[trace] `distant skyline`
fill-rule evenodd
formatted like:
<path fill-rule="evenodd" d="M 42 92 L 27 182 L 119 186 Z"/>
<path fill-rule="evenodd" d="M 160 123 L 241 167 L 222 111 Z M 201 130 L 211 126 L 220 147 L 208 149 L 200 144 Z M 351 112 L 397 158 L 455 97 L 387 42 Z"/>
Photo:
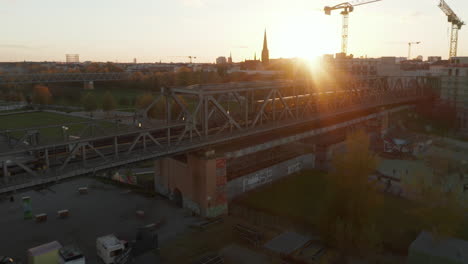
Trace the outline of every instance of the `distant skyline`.
<path fill-rule="evenodd" d="M 325 5 L 331 6 L 343 2 L 330 0 L 236 0 L 133 0 L 86 0 L 74 1 L 52 0 L 0 0 L 0 23 L 4 25 L 0 31 L 0 61 L 64 61 L 67 53 L 80 54 L 80 61 L 105 61 L 132 62 L 135 57 L 138 62 L 189 62 L 181 56 L 197 56 L 196 62 L 214 62 L 217 56 L 228 57 L 231 51 L 234 62 L 253 58 L 255 52 L 259 58 L 262 49 L 264 28 L 267 29 L 270 58 L 282 58 L 299 57 L 308 58 L 339 52 L 341 41 L 341 16 L 337 10 L 327 17 L 322 10 Z M 359 7 L 350 15 L 349 52 L 357 57 L 364 56 L 372 57 L 391 56 L 406 57 L 409 41 L 419 41 L 423 43 L 412 48 L 412 55 L 448 57 L 449 43 L 449 25 L 445 16 L 437 6 L 438 0 L 385 0 Z M 468 22 L 468 2 L 464 0 L 446 0 L 459 17 Z M 458 56 L 468 56 L 468 25 L 460 31 Z"/>

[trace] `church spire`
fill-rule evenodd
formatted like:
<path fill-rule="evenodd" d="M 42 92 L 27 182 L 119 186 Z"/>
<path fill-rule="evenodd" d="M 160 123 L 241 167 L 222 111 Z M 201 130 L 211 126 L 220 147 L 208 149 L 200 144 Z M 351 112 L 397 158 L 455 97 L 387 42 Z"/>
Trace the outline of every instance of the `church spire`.
<path fill-rule="evenodd" d="M 269 63 L 269 53 L 267 41 L 267 35 L 266 30 L 265 28 L 264 34 L 264 38 L 262 54 L 262 62 L 265 66 L 266 65 Z"/>

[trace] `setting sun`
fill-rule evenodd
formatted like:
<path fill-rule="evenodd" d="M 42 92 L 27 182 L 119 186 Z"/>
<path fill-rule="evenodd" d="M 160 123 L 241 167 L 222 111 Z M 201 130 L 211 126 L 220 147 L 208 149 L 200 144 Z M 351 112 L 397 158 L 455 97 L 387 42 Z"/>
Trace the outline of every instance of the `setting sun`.
<path fill-rule="evenodd" d="M 280 21 L 276 28 L 272 28 L 272 33 L 278 34 L 278 36 L 271 35 L 272 45 L 276 49 L 276 53 L 282 57 L 298 57 L 310 60 L 315 58 L 324 54 L 330 54 L 339 52 L 339 39 L 340 37 L 339 28 L 334 27 L 334 21 L 317 11 L 315 12 L 300 12 L 290 16 Z M 277 41 L 278 43 L 272 42 Z"/>

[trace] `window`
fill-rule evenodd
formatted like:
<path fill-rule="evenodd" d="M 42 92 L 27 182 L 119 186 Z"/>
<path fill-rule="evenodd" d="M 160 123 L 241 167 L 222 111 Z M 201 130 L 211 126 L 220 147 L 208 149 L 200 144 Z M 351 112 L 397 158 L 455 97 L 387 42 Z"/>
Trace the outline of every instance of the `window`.
<path fill-rule="evenodd" d="M 452 69 L 449 69 L 448 74 L 448 76 L 452 76 Z"/>
<path fill-rule="evenodd" d="M 459 76 L 459 69 L 456 69 L 455 72 L 455 76 Z"/>
<path fill-rule="evenodd" d="M 122 254 L 120 253 L 122 253 L 122 249 L 117 249 L 119 250 L 115 250 L 109 253 L 111 258 L 112 257 Z"/>

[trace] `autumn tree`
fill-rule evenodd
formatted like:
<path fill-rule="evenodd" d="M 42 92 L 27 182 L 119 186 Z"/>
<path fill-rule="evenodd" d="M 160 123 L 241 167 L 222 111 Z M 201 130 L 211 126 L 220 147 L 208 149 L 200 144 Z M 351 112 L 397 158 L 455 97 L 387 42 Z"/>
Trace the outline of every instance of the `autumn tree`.
<path fill-rule="evenodd" d="M 52 95 L 50 92 L 48 87 L 43 85 L 36 85 L 35 87 L 34 85 L 33 96 L 33 103 L 43 105 L 50 104 L 52 100 Z"/>
<path fill-rule="evenodd" d="M 85 111 L 90 112 L 90 116 L 92 116 L 92 112 L 98 109 L 98 104 L 96 98 L 90 93 L 88 93 L 83 97 L 82 102 L 82 103 L 85 109 Z"/>
<path fill-rule="evenodd" d="M 466 210 L 456 192 L 446 192 L 441 189 L 436 187 L 437 188 L 427 188 L 420 197 L 422 206 L 416 210 L 416 214 L 419 218 L 420 222 L 425 230 L 429 231 L 437 238 L 446 238 L 456 236 L 465 219 L 465 214 Z"/>
<path fill-rule="evenodd" d="M 186 67 L 182 67 L 177 71 L 175 79 L 177 87 L 178 86 L 187 86 L 191 84 L 192 84 L 192 76 L 193 74 L 190 68 Z"/>
<path fill-rule="evenodd" d="M 152 104 L 154 105 L 149 109 L 148 113 L 148 117 L 155 119 L 166 119 L 166 98 L 162 97 L 156 102 L 153 101 L 156 99 L 151 93 L 147 93 L 137 97 L 135 104 L 136 109 L 143 111 Z M 182 110 L 179 104 L 176 103 L 171 100 L 171 111 L 172 119 L 176 118 L 180 114 Z M 179 96 L 177 101 L 181 102 L 187 109 L 188 106 L 184 99 Z"/>
<path fill-rule="evenodd" d="M 374 251 L 380 248 L 381 244 L 381 237 L 376 224 L 377 210 L 381 203 L 381 198 L 376 189 L 376 184 L 369 180 L 369 176 L 377 169 L 378 160 L 374 154 L 369 151 L 370 143 L 367 134 L 363 131 L 358 131 L 349 135 L 346 140 L 346 150 L 343 154 L 335 156 L 333 162 L 333 169 L 329 175 L 327 195 L 323 212 L 321 212 L 320 231 L 324 240 L 331 244 L 336 246 L 341 252 L 350 253 Z"/>
<path fill-rule="evenodd" d="M 409 198 L 418 202 L 418 206 L 413 210 L 413 214 L 419 219 L 422 229 L 429 231 L 437 238 L 444 238 L 453 236 L 457 234 L 464 221 L 465 217 L 466 208 L 463 204 L 463 183 L 452 184 L 460 177 L 454 172 L 452 160 L 438 156 L 428 158 L 433 171 L 432 176 L 426 172 L 417 172 L 403 183 L 404 191 L 408 194 Z"/>
<path fill-rule="evenodd" d="M 104 94 L 103 98 L 102 107 L 102 109 L 106 112 L 108 112 L 116 109 L 117 104 L 115 99 L 112 94 L 108 91 Z"/>
<path fill-rule="evenodd" d="M 152 104 L 155 99 L 152 94 L 148 93 L 146 93 L 137 97 L 135 103 L 135 108 L 139 110 L 140 111 L 144 111 Z M 148 117 L 152 118 L 156 118 L 157 116 L 158 109 L 157 108 L 153 106 L 152 108 L 148 110 Z"/>

